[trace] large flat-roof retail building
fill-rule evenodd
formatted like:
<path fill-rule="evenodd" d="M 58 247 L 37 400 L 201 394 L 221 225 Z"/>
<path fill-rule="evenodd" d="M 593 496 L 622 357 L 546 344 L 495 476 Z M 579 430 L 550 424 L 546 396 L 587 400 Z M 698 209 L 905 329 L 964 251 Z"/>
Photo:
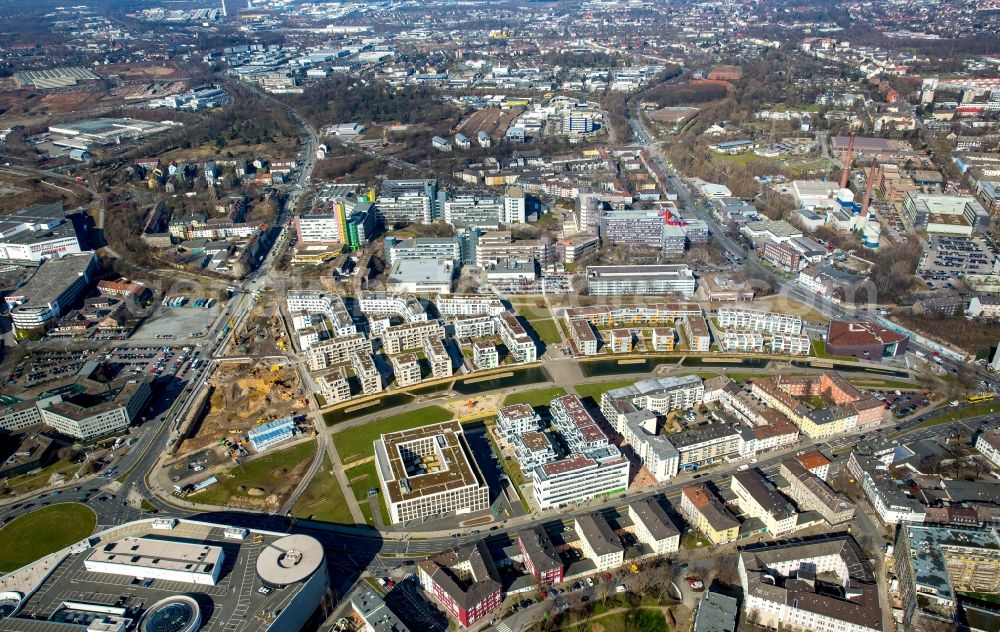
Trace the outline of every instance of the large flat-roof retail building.
<path fill-rule="evenodd" d="M 95 630 L 135 630 L 145 632 L 195 632 L 199 630 L 227 630 L 233 632 L 298 632 L 308 622 L 328 592 L 329 584 L 324 550 L 320 542 L 309 536 L 233 527 L 197 521 L 160 518 L 124 524 L 99 533 L 52 556 L 3 576 L 3 595 L 12 607 L 0 621 L 0 632 Z"/>
<path fill-rule="evenodd" d="M 91 285 L 98 270 L 98 263 L 94 253 L 89 251 L 84 253 L 68 255 L 60 258 L 46 260 L 34 273 L 24 285 L 12 291 L 5 297 L 14 326 L 18 330 L 29 332 L 43 331 L 53 324 Z"/>
<path fill-rule="evenodd" d="M 837 356 L 853 356 L 862 359 L 877 361 L 884 357 L 893 357 L 905 355 L 908 344 L 908 336 L 870 322 L 854 322 L 831 320 L 828 329 L 826 348 L 827 353 Z"/>
<path fill-rule="evenodd" d="M 76 226 L 68 219 L 61 202 L 47 204 L 35 204 L 0 218 L 0 262 L 34 265 L 44 258 L 80 253 L 81 249 Z"/>
<path fill-rule="evenodd" d="M 374 443 L 376 467 L 384 497 L 392 523 L 453 515 L 461 515 L 486 510 L 489 506 L 489 491 L 488 486 L 467 442 L 460 423 L 455 420 L 397 432 L 384 434 Z"/>

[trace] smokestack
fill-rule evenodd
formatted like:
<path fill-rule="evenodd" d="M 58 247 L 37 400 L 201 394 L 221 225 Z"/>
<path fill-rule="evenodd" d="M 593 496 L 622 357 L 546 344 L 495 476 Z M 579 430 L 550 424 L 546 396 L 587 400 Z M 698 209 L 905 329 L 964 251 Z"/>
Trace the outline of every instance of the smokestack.
<path fill-rule="evenodd" d="M 223 17 L 227 17 L 228 16 L 227 11 L 225 0 L 221 0 L 221 13 Z"/>

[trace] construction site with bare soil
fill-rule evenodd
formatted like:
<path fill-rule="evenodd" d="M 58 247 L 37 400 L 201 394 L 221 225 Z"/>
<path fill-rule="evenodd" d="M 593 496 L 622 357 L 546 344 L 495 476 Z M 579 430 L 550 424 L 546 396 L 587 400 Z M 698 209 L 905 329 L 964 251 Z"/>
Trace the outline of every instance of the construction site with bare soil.
<path fill-rule="evenodd" d="M 255 360 L 243 360 L 217 363 L 200 398 L 191 409 L 180 430 L 180 439 L 175 445 L 174 454 L 183 456 L 210 446 L 237 442 L 253 426 L 270 421 L 307 412 L 308 406 L 298 374 L 294 367 L 286 363 L 269 364 Z"/>
<path fill-rule="evenodd" d="M 286 331 L 277 302 L 262 294 L 247 316 L 243 324 L 238 327 L 229 348 L 229 353 L 243 355 L 262 357 L 284 354 L 287 347 Z"/>

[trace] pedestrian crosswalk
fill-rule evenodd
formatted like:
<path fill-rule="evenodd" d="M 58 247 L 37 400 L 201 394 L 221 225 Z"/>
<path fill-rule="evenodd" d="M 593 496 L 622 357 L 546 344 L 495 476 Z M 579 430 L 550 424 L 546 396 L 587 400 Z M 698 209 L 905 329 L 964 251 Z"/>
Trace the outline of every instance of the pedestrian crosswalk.
<path fill-rule="evenodd" d="M 496 632 L 514 632 L 510 626 L 508 625 L 506 621 L 501 621 L 492 628 Z"/>

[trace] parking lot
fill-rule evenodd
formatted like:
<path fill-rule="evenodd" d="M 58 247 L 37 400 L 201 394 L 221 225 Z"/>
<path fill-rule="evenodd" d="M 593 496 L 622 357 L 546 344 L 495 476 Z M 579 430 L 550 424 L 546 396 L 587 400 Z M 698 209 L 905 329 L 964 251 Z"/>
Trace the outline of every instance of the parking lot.
<path fill-rule="evenodd" d="M 130 373 L 136 375 L 145 374 L 150 377 L 165 376 L 184 377 L 196 359 L 200 358 L 200 350 L 192 347 L 150 346 L 122 346 L 115 347 L 104 353 L 73 350 L 37 352 L 26 356 L 12 367 L 6 378 L 6 385 L 30 388 L 74 376 L 89 361 L 102 362 L 102 376 L 111 379 Z"/>
<path fill-rule="evenodd" d="M 981 274 L 992 273 L 996 259 L 996 255 L 989 244 L 978 238 L 931 236 L 928 241 L 918 267 L 918 273 L 925 281 L 929 287 L 953 288 L 955 279 L 970 274 Z"/>

